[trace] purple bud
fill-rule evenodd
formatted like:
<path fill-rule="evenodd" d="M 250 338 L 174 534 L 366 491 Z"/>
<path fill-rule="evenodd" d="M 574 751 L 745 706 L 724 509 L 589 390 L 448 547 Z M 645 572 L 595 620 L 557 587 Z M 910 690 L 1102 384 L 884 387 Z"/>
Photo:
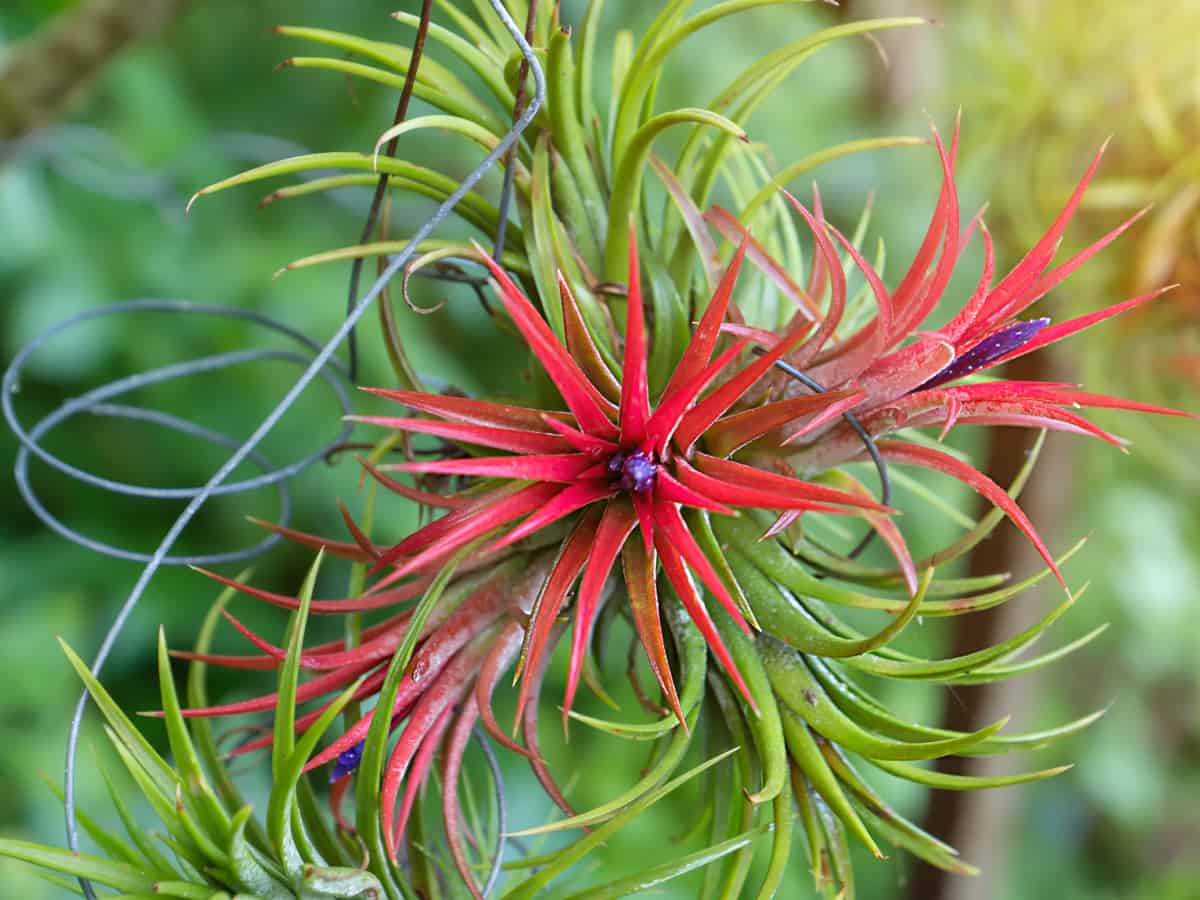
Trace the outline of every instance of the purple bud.
<path fill-rule="evenodd" d="M 999 359 L 1028 343 L 1050 323 L 1050 318 L 1042 318 L 1017 322 L 987 337 L 955 358 L 949 365 L 914 390 L 929 389 L 969 375 L 990 365 Z"/>
<path fill-rule="evenodd" d="M 627 456 L 626 451 L 619 451 L 609 458 L 607 465 L 607 469 L 610 474 L 614 475 L 618 475 L 622 472 Z"/>
<path fill-rule="evenodd" d="M 362 758 L 364 742 L 360 742 L 338 755 L 330 779 L 331 783 L 339 781 L 343 777 L 352 773 L 358 768 Z"/>
<path fill-rule="evenodd" d="M 622 460 L 620 486 L 625 490 L 640 494 L 650 491 L 654 486 L 657 469 L 656 465 L 649 455 L 641 451 L 634 451 Z"/>

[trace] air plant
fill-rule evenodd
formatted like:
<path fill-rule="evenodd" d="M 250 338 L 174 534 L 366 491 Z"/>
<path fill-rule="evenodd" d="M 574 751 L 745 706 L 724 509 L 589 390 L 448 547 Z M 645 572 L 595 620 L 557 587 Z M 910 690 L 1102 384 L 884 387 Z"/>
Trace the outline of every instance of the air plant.
<path fill-rule="evenodd" d="M 1054 268 L 1055 250 L 1100 162 L 1098 155 L 1049 229 L 1007 276 L 994 283 L 992 241 L 980 218 L 962 223 L 954 177 L 959 131 L 948 148 L 933 134 L 943 180 L 923 242 L 893 291 L 862 251 L 868 215 L 849 238 L 827 221 L 818 193 L 810 208 L 780 188 L 826 158 L 915 140 L 886 139 L 842 145 L 774 173 L 742 129 L 763 98 L 815 52 L 838 38 L 921 22 L 898 18 L 831 27 L 764 56 L 704 107 L 656 113 L 653 100 L 663 61 L 686 36 L 756 4 L 727 0 L 686 19 L 689 1 L 667 2 L 640 44 L 617 38 L 610 114 L 599 115 L 591 83 L 601 3 L 589 4 L 576 42 L 558 23 L 556 6 L 518 4 L 545 56 L 549 102 L 508 162 L 518 214 L 501 246 L 427 242 L 406 276 L 451 264 L 456 277 L 484 271 L 500 300 L 497 329 L 515 329 L 531 353 L 532 372 L 510 386 L 519 404 L 431 391 L 410 364 L 389 307 L 380 311 L 399 387 L 370 390 L 410 411 L 358 419 L 393 431 L 363 465 L 374 485 L 440 515 L 393 545 L 372 540 L 374 510 L 358 520 L 343 508 L 349 541 L 270 526 L 299 542 L 355 562 L 359 590 L 337 601 L 277 594 L 210 572 L 232 590 L 296 611 L 285 648 L 229 618 L 257 655 L 213 655 L 204 636 L 192 665 L 278 671 L 278 691 L 256 699 L 214 706 L 200 696 L 184 711 L 164 696 L 163 714 L 176 737 L 214 717 L 276 710 L 274 729 L 239 750 L 270 749 L 276 781 L 328 765 L 337 851 L 287 839 L 316 827 L 306 791 L 271 802 L 265 863 L 292 878 L 362 845 L 367 869 L 386 896 L 406 896 L 422 864 L 419 795 L 440 768 L 446 841 L 466 891 L 487 892 L 469 859 L 458 802 L 463 750 L 477 720 L 495 741 L 523 755 L 567 817 L 520 834 L 594 829 L 532 870 L 506 896 L 531 897 L 665 793 L 696 777 L 703 802 L 684 857 L 594 890 L 618 897 L 706 864 L 704 895 L 742 896 L 759 842 L 771 845 L 757 896 L 772 897 L 785 880 L 798 818 L 815 884 L 828 896 L 852 895 L 851 838 L 882 858 L 878 837 L 952 871 L 972 872 L 950 847 L 907 821 L 857 771 L 860 763 L 925 786 L 954 789 L 990 787 L 1048 777 L 1061 767 L 1006 777 L 944 776 L 914 764 L 949 754 L 995 754 L 1041 746 L 1085 727 L 1095 714 L 1042 733 L 1006 735 L 1003 720 L 971 734 L 930 728 L 897 715 L 858 682 L 858 676 L 953 685 L 1003 679 L 1053 662 L 1103 629 L 1033 658 L 1017 658 L 1071 606 L 1077 591 L 1027 630 L 968 656 L 931 660 L 893 645 L 915 618 L 961 615 L 999 605 L 1050 574 L 1067 588 L 1057 560 L 1015 502 L 1033 461 L 1006 490 L 917 427 L 982 424 L 1061 430 L 1121 443 L 1076 411 L 1086 405 L 1175 415 L 1171 410 L 1046 384 L 999 380 L 986 371 L 1150 300 L 1156 292 L 1058 323 L 1018 317 L 1130 226 L 1128 221 Z M 500 35 L 448 2 L 439 5 L 456 29 L 430 27 L 429 37 L 477 74 L 491 101 L 427 59 L 415 79 L 416 96 L 442 111 L 396 124 L 376 148 L 419 128 L 446 129 L 490 149 L 522 103 L 521 66 Z M 650 764 L 621 796 L 577 813 L 543 761 L 537 729 L 544 675 L 556 642 L 570 633 L 563 719 L 654 746 Z M 452 177 L 383 154 L 331 153 L 285 160 L 223 180 L 200 194 L 290 173 L 337 168 L 345 171 L 272 192 L 273 201 L 389 177 L 392 189 L 443 199 L 456 186 Z M 996 507 L 945 548 L 914 560 L 890 494 L 893 481 L 961 524 L 965 518 L 891 464 L 951 475 Z M 650 721 L 611 721 L 574 709 L 581 680 L 603 699 L 606 650 L 619 633 L 628 618 L 660 695 L 649 697 L 629 670 Z M 1017 585 L 997 576 L 956 578 L 947 569 L 1008 516 L 1045 558 L 1047 570 Z M 400 87 L 413 58 L 404 48 L 313 29 L 279 29 L 366 60 L 292 58 L 292 66 L 330 69 Z M 980 234 L 986 258 L 976 287 L 946 324 L 925 332 L 967 243 Z M 346 639 L 303 649 L 300 640 L 308 614 L 350 614 Z M 304 258 L 290 267 L 392 254 L 407 242 L 388 237 Z M 489 241 L 507 214 L 475 192 L 459 207 L 462 218 Z M 517 670 L 517 735 L 510 736 L 491 708 L 501 675 Z M 384 463 L 383 452 L 396 444 L 420 448 L 436 437 L 441 459 Z M 691 129 L 671 165 L 651 153 L 655 139 L 671 126 Z M 850 624 L 839 606 L 889 616 L 870 632 Z M 863 558 L 862 527 L 889 550 L 891 563 Z M 885 490 L 875 498 L 853 466 L 871 460 Z M 656 173 L 667 200 L 654 210 L 643 189 L 646 170 Z M 318 750 L 319 740 L 345 709 L 344 733 Z M 738 200 L 736 214 L 711 203 L 718 186 Z M 701 746 L 709 762 L 678 775 L 690 751 Z M 358 614 L 389 609 L 384 619 L 361 629 Z M 343 797 L 354 785 L 354 824 L 342 814 Z M 319 703 L 297 718 L 296 703 Z"/>

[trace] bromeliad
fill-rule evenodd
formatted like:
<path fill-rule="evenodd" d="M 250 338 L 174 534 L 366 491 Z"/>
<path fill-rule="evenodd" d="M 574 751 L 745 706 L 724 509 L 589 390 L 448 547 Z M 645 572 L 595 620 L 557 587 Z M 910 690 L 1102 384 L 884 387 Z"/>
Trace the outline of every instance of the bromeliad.
<path fill-rule="evenodd" d="M 691 575 L 707 588 L 741 629 L 751 630 L 728 584 L 687 526 L 687 514 L 732 514 L 736 508 L 881 514 L 888 510 L 869 498 L 758 468 L 709 452 L 707 436 L 719 434 L 724 446 L 736 448 L 785 423 L 803 419 L 814 428 L 847 410 L 865 395 L 854 389 L 765 404 L 745 413 L 734 410 L 745 395 L 808 330 L 807 322 L 785 335 L 772 351 L 745 362 L 746 340 L 716 352 L 744 252 L 737 252 L 657 402 L 651 405 L 647 380 L 648 351 L 636 242 L 631 235 L 624 354 L 617 403 L 607 399 L 509 276 L 480 250 L 497 283 L 503 304 L 570 411 L 559 413 L 407 391 L 377 390 L 373 392 L 439 418 L 362 417 L 360 421 L 504 451 L 511 455 L 394 464 L 388 468 L 406 472 L 494 479 L 502 483 L 379 555 L 376 568 L 393 567 L 385 582 L 427 571 L 473 540 L 521 520 L 478 551 L 481 558 L 496 553 L 568 517 L 576 517 L 533 612 L 523 652 L 524 665 L 539 665 L 572 585 L 579 579 L 564 715 L 570 710 L 605 584 L 619 556 L 635 625 L 666 701 L 686 729 L 663 639 L 656 576 L 659 561 L 675 593 L 739 689 L 753 703 Z M 589 341 L 570 289 L 563 278 L 559 283 L 572 345 Z M 518 705 L 528 702 L 529 686 L 523 686 Z"/>

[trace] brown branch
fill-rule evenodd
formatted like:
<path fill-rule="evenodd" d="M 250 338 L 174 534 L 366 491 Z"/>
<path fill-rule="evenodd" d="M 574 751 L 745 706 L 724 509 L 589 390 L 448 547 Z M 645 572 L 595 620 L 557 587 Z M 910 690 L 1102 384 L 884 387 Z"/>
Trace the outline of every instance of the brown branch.
<path fill-rule="evenodd" d="M 90 0 L 61 14 L 32 36 L 11 49 L 0 64 L 0 141 L 17 139 L 47 124 L 123 49 L 135 40 L 155 32 L 187 5 L 190 0 Z"/>

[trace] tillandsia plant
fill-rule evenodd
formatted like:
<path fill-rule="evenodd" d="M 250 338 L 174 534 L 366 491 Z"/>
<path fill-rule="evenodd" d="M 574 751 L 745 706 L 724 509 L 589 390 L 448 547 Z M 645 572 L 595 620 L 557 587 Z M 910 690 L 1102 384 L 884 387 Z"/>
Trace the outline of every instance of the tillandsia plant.
<path fill-rule="evenodd" d="M 896 138 L 843 144 L 772 173 L 765 150 L 747 141 L 746 119 L 793 70 L 833 40 L 921 22 L 905 17 L 829 27 L 765 55 L 705 106 L 658 112 L 654 99 L 664 60 L 691 34 L 770 0 L 726 0 L 689 16 L 690 1 L 672 0 L 637 43 L 622 31 L 614 43 L 612 94 L 604 116 L 592 83 L 602 2 L 589 3 L 577 38 L 561 25 L 556 4 L 507 4 L 524 21 L 547 72 L 547 101 L 507 162 L 516 214 L 472 191 L 458 210 L 482 242 L 426 242 L 405 276 L 424 271 L 473 280 L 498 298 L 496 341 L 514 330 L 532 354 L 528 377 L 514 377 L 503 401 L 431 390 L 410 363 L 390 308 L 379 308 L 398 386 L 369 389 L 409 412 L 359 418 L 389 432 L 361 463 L 372 482 L 363 516 L 343 509 L 349 540 L 267 526 L 355 565 L 351 597 L 313 600 L 314 574 L 294 596 L 210 572 L 230 590 L 295 611 L 284 647 L 225 615 L 258 652 L 245 657 L 211 652 L 216 609 L 195 648 L 188 709 L 176 702 L 163 648 L 163 711 L 178 769 L 163 764 L 91 678 L 121 756 L 167 825 L 182 862 L 175 866 L 146 847 L 100 842 L 113 863 L 5 842 L 0 851 L 105 883 L 132 896 L 180 883 L 176 896 L 404 896 L 491 892 L 503 857 L 466 781 L 463 760 L 478 723 L 492 740 L 523 756 L 565 818 L 517 835 L 585 830 L 573 844 L 512 864 L 506 897 L 531 898 L 666 794 L 695 779 L 699 812 L 679 858 L 586 890 L 577 896 L 622 897 L 705 866 L 702 896 L 774 896 L 784 883 L 800 821 L 806 865 L 824 896 L 853 896 L 852 840 L 882 858 L 879 839 L 956 872 L 974 871 L 946 844 L 911 824 L 877 792 L 862 766 L 933 788 L 973 789 L 1047 778 L 1060 767 L 998 778 L 937 775 L 916 763 L 950 754 L 996 754 L 1041 746 L 1085 728 L 1095 714 L 1043 732 L 1003 734 L 1004 720 L 971 734 L 927 727 L 889 709 L 859 678 L 955 685 L 999 680 L 1042 667 L 1097 636 L 1100 629 L 1035 658 L 1018 657 L 1072 605 L 1076 591 L 1026 631 L 969 655 L 935 660 L 894 646 L 914 618 L 964 615 L 1003 603 L 1051 574 L 1068 589 L 1057 560 L 1015 502 L 1032 464 L 1006 490 L 941 441 L 957 424 L 1010 425 L 1071 432 L 1122 443 L 1077 412 L 1085 406 L 1168 414 L 1174 411 L 1053 384 L 1002 380 L 990 370 L 1149 300 L 1158 291 L 1065 321 L 1017 318 L 1123 232 L 1132 219 L 1055 267 L 1053 256 L 1101 161 L 1098 154 L 1047 230 L 1014 268 L 997 281 L 991 238 L 980 217 L 962 220 L 955 181 L 958 127 L 948 148 L 935 130 L 930 142 L 943 178 L 922 243 L 892 289 L 862 251 L 869 215 L 847 237 L 827 220 L 818 192 L 808 206 L 781 188 L 817 163 L 859 150 L 918 141 Z M 456 188 L 454 177 L 377 152 L 410 131 L 438 127 L 493 149 L 526 100 L 523 65 L 480 2 L 480 18 L 440 1 L 449 28 L 396 14 L 454 60 L 452 68 L 398 46 L 302 27 L 279 30 L 353 57 L 290 59 L 292 67 L 324 68 L 402 88 L 439 111 L 400 122 L 382 134 L 375 153 L 325 153 L 272 163 L 204 189 L 201 194 L 302 171 L 345 170 L 271 193 L 272 201 L 387 178 L 391 190 L 444 199 Z M 569 634 L 563 720 L 652 746 L 650 763 L 618 798 L 578 812 L 540 749 L 542 688 L 555 646 Z M 253 827 L 211 739 L 211 718 L 275 711 L 274 727 L 235 752 L 270 749 L 274 783 L 264 831 Z M 1047 570 L 1021 583 L 946 573 L 1007 516 L 1044 557 Z M 642 653 L 627 670 L 648 719 L 615 722 L 574 709 L 580 681 L 604 700 L 608 650 L 630 630 Z M 944 548 L 914 559 L 891 485 L 906 487 L 925 515 L 954 519 L 965 531 Z M 203 694 L 208 665 L 277 672 L 275 693 L 215 706 Z M 895 467 L 941 472 L 980 493 L 996 508 L 975 522 Z M 379 487 L 434 516 L 394 545 L 373 540 Z M 423 822 L 421 797 L 440 782 L 444 844 L 459 878 L 444 879 Z M 294 267 L 396 253 L 408 242 L 384 238 L 301 259 Z M 967 297 L 946 296 L 965 247 L 977 238 L 984 245 L 984 267 Z M 345 639 L 304 648 L 305 624 L 316 613 L 348 617 Z M 499 723 L 493 701 L 508 670 L 517 678 L 515 730 Z M 653 154 L 655 140 L 669 128 L 685 129 L 681 150 L 670 164 Z M 326 767 L 331 785 L 328 817 L 305 773 Z M 452 72 L 466 67 L 489 92 L 485 100 Z M 858 475 L 865 461 L 882 481 L 878 497 Z M 861 556 L 875 536 L 891 559 Z M 647 185 L 650 170 L 663 191 L 658 204 Z M 639 666 L 647 666 L 657 688 L 643 688 Z M 342 735 L 319 746 L 340 715 Z M 409 459 L 385 461 L 398 446 Z"/>

